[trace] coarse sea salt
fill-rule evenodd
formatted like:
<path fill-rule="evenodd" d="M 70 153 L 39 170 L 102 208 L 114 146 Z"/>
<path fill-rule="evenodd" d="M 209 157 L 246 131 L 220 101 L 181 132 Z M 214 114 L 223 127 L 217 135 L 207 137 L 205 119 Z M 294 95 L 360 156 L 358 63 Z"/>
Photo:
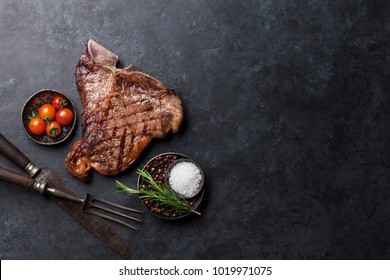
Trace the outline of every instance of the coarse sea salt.
<path fill-rule="evenodd" d="M 190 162 L 179 162 L 175 165 L 174 165 L 170 172 L 169 179 L 169 183 L 174 192 L 175 192 L 180 196 L 187 198 L 194 197 L 200 190 L 202 186 L 201 185 L 202 175 L 200 170 L 194 163 Z"/>

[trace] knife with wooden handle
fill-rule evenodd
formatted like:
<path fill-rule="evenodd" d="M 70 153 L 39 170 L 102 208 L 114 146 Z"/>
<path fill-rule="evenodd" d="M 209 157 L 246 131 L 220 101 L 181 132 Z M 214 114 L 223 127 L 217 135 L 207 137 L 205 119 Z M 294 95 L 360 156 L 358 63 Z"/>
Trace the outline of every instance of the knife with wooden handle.
<path fill-rule="evenodd" d="M 125 259 L 135 259 L 126 241 L 117 233 L 102 219 L 96 216 L 83 213 L 78 203 L 49 195 L 52 199 L 64 209 L 73 217 L 92 233 Z M 17 148 L 0 133 L 0 153 L 16 165 L 27 172 L 36 182 L 45 183 L 61 191 L 72 195 L 77 196 L 61 179 L 55 172 L 48 168 L 40 168 L 33 163 Z"/>

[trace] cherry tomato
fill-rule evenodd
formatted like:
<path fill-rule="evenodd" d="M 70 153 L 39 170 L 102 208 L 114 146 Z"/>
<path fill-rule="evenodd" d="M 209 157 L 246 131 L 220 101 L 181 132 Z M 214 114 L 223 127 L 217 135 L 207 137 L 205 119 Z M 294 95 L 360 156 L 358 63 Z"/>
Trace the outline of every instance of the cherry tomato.
<path fill-rule="evenodd" d="M 67 103 L 67 102 L 64 98 L 60 96 L 55 96 L 57 97 L 53 98 L 52 102 L 52 106 L 57 110 L 62 109 Z"/>
<path fill-rule="evenodd" d="M 45 124 L 42 119 L 38 118 L 33 118 L 29 123 L 29 129 L 32 134 L 36 135 L 40 135 L 44 133 L 45 131 Z"/>
<path fill-rule="evenodd" d="M 66 126 L 70 124 L 72 122 L 73 118 L 73 113 L 70 109 L 66 108 L 62 108 L 64 109 L 60 109 L 56 114 L 56 121 L 62 126 Z"/>
<path fill-rule="evenodd" d="M 55 121 L 51 121 L 46 127 L 46 134 L 49 136 L 54 137 L 58 136 L 61 132 L 61 126 Z"/>
<path fill-rule="evenodd" d="M 47 121 L 49 121 L 54 120 L 54 119 L 56 115 L 56 111 L 52 105 L 50 104 L 43 104 L 39 109 L 39 117 L 44 120 Z"/>

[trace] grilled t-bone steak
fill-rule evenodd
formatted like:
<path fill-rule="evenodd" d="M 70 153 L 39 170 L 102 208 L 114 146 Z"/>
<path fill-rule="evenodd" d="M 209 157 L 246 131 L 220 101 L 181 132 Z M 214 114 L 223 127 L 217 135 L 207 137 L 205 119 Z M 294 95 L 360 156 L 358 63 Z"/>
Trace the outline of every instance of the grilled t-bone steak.
<path fill-rule="evenodd" d="M 81 114 L 83 121 L 82 139 L 76 142 L 67 157 L 65 163 L 69 173 L 83 181 L 87 181 L 89 177 L 89 171 L 91 167 L 101 174 L 108 175 L 114 175 L 128 168 L 139 156 L 153 138 L 162 138 L 170 131 L 177 132 L 183 118 L 183 110 L 180 100 L 172 90 L 166 87 L 163 83 L 131 66 L 123 69 L 115 68 L 119 57 L 92 40 L 88 40 L 86 53 L 82 54 L 78 62 L 75 73 L 77 86 L 82 102 L 82 109 Z"/>

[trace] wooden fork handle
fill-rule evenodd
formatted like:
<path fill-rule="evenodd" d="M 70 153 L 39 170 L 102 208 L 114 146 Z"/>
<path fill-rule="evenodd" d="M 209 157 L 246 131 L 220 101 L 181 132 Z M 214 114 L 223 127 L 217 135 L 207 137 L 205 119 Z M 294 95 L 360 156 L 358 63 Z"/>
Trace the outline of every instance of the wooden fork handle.
<path fill-rule="evenodd" d="M 27 188 L 36 190 L 42 193 L 45 189 L 45 184 L 42 184 L 37 182 L 33 179 L 27 176 L 21 175 L 17 173 L 7 169 L 0 167 L 0 180 L 8 183 L 13 184 Z"/>
<path fill-rule="evenodd" d="M 2 154 L 8 159 L 19 167 L 25 170 L 29 173 L 31 177 L 34 177 L 39 173 L 40 169 L 32 163 L 30 159 L 28 159 L 26 155 L 25 155 L 16 147 L 0 133 L 0 153 Z"/>

